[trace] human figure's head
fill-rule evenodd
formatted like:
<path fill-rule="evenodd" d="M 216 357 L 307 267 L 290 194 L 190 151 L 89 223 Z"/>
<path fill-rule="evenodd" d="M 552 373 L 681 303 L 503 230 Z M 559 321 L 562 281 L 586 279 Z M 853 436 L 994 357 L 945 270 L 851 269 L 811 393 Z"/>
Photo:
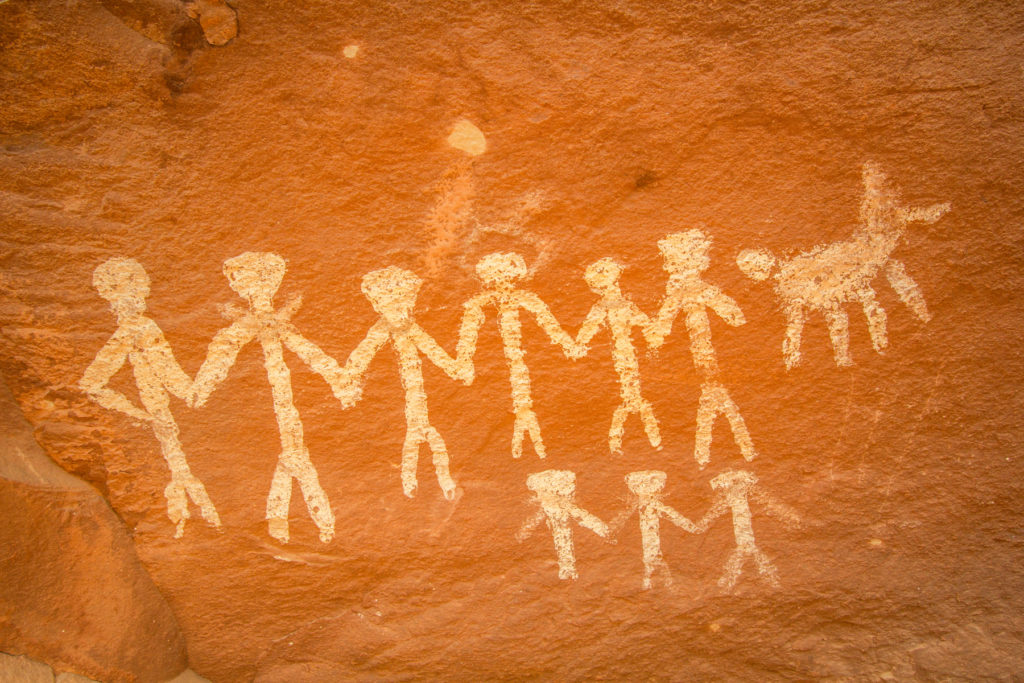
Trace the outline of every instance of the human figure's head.
<path fill-rule="evenodd" d="M 527 475 L 526 486 L 537 495 L 548 495 L 560 497 L 570 497 L 574 495 L 576 486 L 576 476 L 574 472 L 565 470 L 548 470 Z"/>
<path fill-rule="evenodd" d="M 520 280 L 526 276 L 528 272 L 523 257 L 517 253 L 497 252 L 485 256 L 476 264 L 476 272 L 478 277 L 485 286 L 494 287 L 511 286 L 513 282 Z"/>
<path fill-rule="evenodd" d="M 363 292 L 376 312 L 382 316 L 390 323 L 394 325 L 404 324 L 411 316 L 422 281 L 414 272 L 393 266 L 370 272 L 363 276 L 361 286 Z"/>
<path fill-rule="evenodd" d="M 584 279 L 588 286 L 596 293 L 600 295 L 614 293 L 618 287 L 618 282 L 624 267 L 610 258 L 603 258 L 589 265 L 584 274 Z"/>
<path fill-rule="evenodd" d="M 651 471 L 637 471 L 626 475 L 625 480 L 628 489 L 639 497 L 651 496 L 660 493 L 663 489 L 666 483 L 667 476 L 665 472 L 661 471 L 649 470 Z"/>
<path fill-rule="evenodd" d="M 769 251 L 765 249 L 748 249 L 740 252 L 736 259 L 737 265 L 744 274 L 751 279 L 758 282 L 763 281 L 772 275 L 776 265 L 776 260 L 773 254 Z"/>
<path fill-rule="evenodd" d="M 150 278 L 139 262 L 134 259 L 122 257 L 115 257 L 104 262 L 95 269 L 93 277 L 93 284 L 100 296 L 109 302 L 113 311 L 120 318 L 137 316 L 146 310 L 145 300 L 150 291 Z"/>
<path fill-rule="evenodd" d="M 270 307 L 273 298 L 280 286 L 286 270 L 286 262 L 282 257 L 276 254 L 264 252 L 247 252 L 223 262 L 223 271 L 229 282 L 229 286 L 239 295 L 254 305 Z"/>
<path fill-rule="evenodd" d="M 711 480 L 710 484 L 713 489 L 723 491 L 742 489 L 748 488 L 756 483 L 758 480 L 757 476 L 752 473 L 742 470 L 729 470 L 718 475 Z"/>
<path fill-rule="evenodd" d="M 700 229 L 692 229 L 685 232 L 671 233 L 657 243 L 663 256 L 665 270 L 671 274 L 684 274 L 697 275 L 706 270 L 710 264 L 709 252 L 711 244 L 710 240 Z"/>

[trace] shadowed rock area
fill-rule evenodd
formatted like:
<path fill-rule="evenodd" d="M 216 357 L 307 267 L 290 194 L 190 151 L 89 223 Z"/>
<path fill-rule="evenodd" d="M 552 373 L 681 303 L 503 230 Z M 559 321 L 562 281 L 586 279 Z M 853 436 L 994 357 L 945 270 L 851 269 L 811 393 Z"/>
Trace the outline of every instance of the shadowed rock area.
<path fill-rule="evenodd" d="M 1021 539 L 1024 219 L 1024 10 L 1016 3 L 883 2 L 703 3 L 400 3 L 8 0 L 0 8 L 0 371 L 17 403 L 3 408 L 0 650 L 100 680 L 168 680 L 187 667 L 211 681 L 550 679 L 1015 680 L 1024 668 L 1024 544 Z"/>

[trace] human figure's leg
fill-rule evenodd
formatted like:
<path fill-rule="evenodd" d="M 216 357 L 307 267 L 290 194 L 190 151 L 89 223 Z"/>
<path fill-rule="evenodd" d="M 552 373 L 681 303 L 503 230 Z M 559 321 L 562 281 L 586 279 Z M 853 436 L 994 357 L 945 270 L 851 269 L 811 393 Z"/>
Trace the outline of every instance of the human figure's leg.
<path fill-rule="evenodd" d="M 887 331 L 887 318 L 884 310 L 875 299 L 873 290 L 869 287 L 858 294 L 865 314 L 874 349 L 880 353 L 888 346 Z"/>
<path fill-rule="evenodd" d="M 524 438 L 528 433 L 538 457 L 542 459 L 546 457 L 546 450 L 540 432 L 539 424 L 536 415 L 530 406 L 516 411 L 513 436 L 512 450 L 514 459 L 522 456 Z"/>
<path fill-rule="evenodd" d="M 714 420 L 719 410 L 715 396 L 709 385 L 705 384 L 700 395 L 696 420 L 695 448 L 694 455 L 701 469 L 710 461 L 710 447 L 712 440 L 712 432 Z"/>
<path fill-rule="evenodd" d="M 444 440 L 434 427 L 427 425 L 424 430 L 425 436 L 432 453 L 433 462 L 438 482 L 446 499 L 454 500 L 456 485 L 450 474 L 449 467 L 449 457 Z"/>
<path fill-rule="evenodd" d="M 154 418 L 152 425 L 163 455 L 171 473 L 171 481 L 165 489 L 165 495 L 168 501 L 168 514 L 172 522 L 176 524 L 176 537 L 182 537 L 185 521 L 190 518 L 187 501 L 189 497 L 199 507 L 202 517 L 209 523 L 219 527 L 220 521 L 219 516 L 201 481 L 192 474 L 189 468 L 178 437 L 178 429 L 171 416 L 157 414 Z"/>
<path fill-rule="evenodd" d="M 752 439 L 737 406 L 723 385 L 718 388 L 720 394 L 720 405 L 731 427 L 735 441 L 740 449 L 742 455 L 748 461 L 752 460 L 756 455 Z"/>
<path fill-rule="evenodd" d="M 826 320 L 834 353 L 835 365 L 842 367 L 851 366 L 853 362 L 849 351 L 848 316 L 840 303 L 823 309 L 823 314 Z"/>
<path fill-rule="evenodd" d="M 333 538 L 335 518 L 327 496 L 319 482 L 317 472 L 311 462 L 307 448 L 303 448 L 301 465 L 297 467 L 291 467 L 292 473 L 298 482 L 310 515 L 318 529 L 321 541 L 327 543 Z"/>
<path fill-rule="evenodd" d="M 786 335 L 783 341 L 783 352 L 786 369 L 788 370 L 799 364 L 801 356 L 801 344 L 802 332 L 806 319 L 806 311 L 801 305 L 793 303 L 786 305 L 785 312 L 787 323 Z"/>
<path fill-rule="evenodd" d="M 731 591 L 734 587 L 741 573 L 743 564 L 747 554 L 737 547 L 733 551 L 728 559 L 723 573 L 718 582 L 718 586 L 725 591 Z"/>
<path fill-rule="evenodd" d="M 752 552 L 753 557 L 758 568 L 759 573 L 772 587 L 779 587 L 779 582 L 777 570 L 766 554 L 760 550 L 755 548 Z"/>
<path fill-rule="evenodd" d="M 886 277 L 902 302 L 923 322 L 928 322 L 931 318 L 924 298 L 917 284 L 906 272 L 905 266 L 899 260 L 889 260 L 885 268 Z"/>
<path fill-rule="evenodd" d="M 267 501 L 266 512 L 266 518 L 268 522 L 268 533 L 274 538 L 283 543 L 287 543 L 289 539 L 289 531 L 288 520 L 292 482 L 292 477 L 283 461 L 283 453 L 279 458 L 272 477 L 272 481 Z"/>
<path fill-rule="evenodd" d="M 641 400 L 639 412 L 644 429 L 651 446 L 660 450 L 661 446 L 661 437 L 658 422 L 654 414 L 652 405 L 647 400 Z"/>
<path fill-rule="evenodd" d="M 609 448 L 612 453 L 622 453 L 622 442 L 624 431 L 624 425 L 627 417 L 630 411 L 625 404 L 620 404 L 613 413 L 609 434 Z"/>
<path fill-rule="evenodd" d="M 559 579 L 578 579 L 578 574 L 576 569 L 572 533 L 567 522 L 550 524 L 559 564 Z"/>
<path fill-rule="evenodd" d="M 401 475 L 404 494 L 408 497 L 413 498 L 418 487 L 417 478 L 417 468 L 420 445 L 425 440 L 421 429 L 417 426 L 408 426 L 402 452 Z"/>

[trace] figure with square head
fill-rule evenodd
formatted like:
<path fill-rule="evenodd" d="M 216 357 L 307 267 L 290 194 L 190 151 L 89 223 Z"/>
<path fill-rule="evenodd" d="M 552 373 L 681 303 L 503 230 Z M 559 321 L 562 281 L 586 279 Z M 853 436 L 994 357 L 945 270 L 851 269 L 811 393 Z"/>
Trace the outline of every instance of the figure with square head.
<path fill-rule="evenodd" d="M 493 305 L 497 311 L 498 325 L 503 344 L 503 350 L 509 367 L 513 408 L 515 418 L 512 446 L 513 457 L 521 458 L 524 436 L 529 434 L 538 456 L 543 459 L 546 454 L 536 414 L 533 410 L 531 383 L 522 345 L 522 335 L 519 311 L 523 309 L 534 316 L 539 326 L 546 332 L 553 343 L 560 345 L 567 356 L 576 355 L 575 342 L 561 327 L 546 304 L 534 293 L 517 287 L 517 283 L 527 276 L 527 269 L 523 257 L 514 253 L 492 253 L 482 258 L 475 267 L 485 290 L 466 302 L 458 344 L 458 357 L 461 363 L 469 363 L 475 351 L 480 328 L 485 321 L 484 308 Z"/>
<path fill-rule="evenodd" d="M 650 444 L 660 450 L 661 438 L 658 423 L 650 403 L 641 397 L 639 367 L 632 339 L 632 328 L 639 327 L 650 345 L 653 338 L 652 321 L 620 290 L 619 279 L 624 267 L 610 258 L 603 258 L 588 266 L 583 276 L 590 289 L 601 297 L 591 308 L 576 338 L 575 358 L 584 355 L 591 340 L 606 325 L 612 337 L 612 349 L 613 363 L 619 378 L 622 403 L 614 412 L 609 433 L 609 447 L 612 452 L 621 453 L 625 421 L 630 414 L 636 414 L 640 417 Z"/>
<path fill-rule="evenodd" d="M 528 475 L 526 484 L 535 497 L 539 510 L 525 521 L 515 536 L 520 543 L 528 538 L 541 521 L 545 521 L 552 535 L 559 563 L 559 579 L 578 579 L 571 522 L 576 521 L 579 525 L 592 531 L 602 538 L 608 539 L 610 534 L 609 526 L 594 515 L 579 507 L 575 501 L 576 475 L 572 471 L 558 470 L 548 470 Z"/>
<path fill-rule="evenodd" d="M 860 209 L 860 224 L 850 239 L 822 246 L 781 261 L 766 249 L 746 249 L 737 256 L 737 265 L 745 275 L 758 282 L 772 278 L 787 319 L 786 336 L 783 341 L 783 355 L 787 370 L 800 363 L 802 332 L 809 311 L 821 312 L 827 323 L 836 366 L 850 366 L 853 362 L 849 352 L 849 324 L 845 306 L 849 303 L 860 304 L 865 316 L 874 349 L 881 354 L 888 346 L 886 312 L 877 302 L 872 282 L 882 270 L 900 300 L 924 323 L 931 317 L 918 285 L 907 273 L 902 262 L 891 257 L 904 238 L 910 222 L 933 223 L 950 210 L 950 204 L 934 204 L 925 208 L 907 208 L 900 201 L 899 195 L 878 167 L 868 162 L 863 169 L 864 196 Z"/>
<path fill-rule="evenodd" d="M 431 449 L 437 480 L 447 500 L 454 500 L 456 485 L 449 473 L 449 458 L 444 439 L 429 422 L 426 393 L 422 376 L 421 353 L 451 377 L 467 383 L 472 380 L 472 365 L 460 363 L 445 352 L 436 341 L 417 324 L 412 315 L 422 281 L 415 273 L 396 267 L 390 267 L 365 274 L 362 280 L 362 291 L 380 317 L 372 326 L 365 337 L 351 353 L 343 372 L 357 384 L 373 359 L 386 342 L 390 342 L 398 357 L 401 379 L 405 394 L 405 410 L 407 429 L 403 450 L 401 475 L 404 494 L 412 498 L 417 488 L 417 468 L 420 446 L 425 443 Z"/>
<path fill-rule="evenodd" d="M 304 443 L 303 426 L 294 403 L 290 371 L 285 362 L 283 351 L 286 347 L 326 380 L 343 404 L 353 402 L 347 382 L 336 361 L 328 356 L 316 345 L 302 336 L 290 320 L 301 304 L 300 297 L 276 309 L 273 300 L 286 272 L 286 261 L 275 253 L 247 252 L 224 262 L 223 270 L 231 288 L 248 304 L 247 310 L 228 305 L 223 311 L 233 322 L 218 333 L 210 344 L 206 358 L 196 378 L 193 403 L 202 407 L 216 386 L 224 380 L 242 348 L 255 339 L 260 344 L 271 389 L 282 449 L 273 475 L 266 511 L 269 535 L 284 543 L 289 541 L 289 511 L 293 480 L 297 481 L 322 542 L 328 543 L 334 535 L 334 515 Z"/>
<path fill-rule="evenodd" d="M 766 511 L 792 526 L 799 525 L 799 517 L 791 508 L 777 502 L 760 489 L 757 476 L 747 471 L 727 471 L 711 479 L 711 486 L 717 493 L 711 508 L 696 525 L 698 532 L 706 531 L 712 521 L 728 512 L 732 513 L 733 524 L 736 547 L 727 560 L 725 570 L 717 585 L 730 592 L 740 576 L 743 565 L 748 558 L 753 559 L 761 576 L 773 587 L 779 586 L 777 571 L 771 561 L 755 544 L 749 500 L 753 500 L 762 504 Z"/>
<path fill-rule="evenodd" d="M 655 572 L 660 572 L 666 586 L 671 586 L 672 582 L 671 572 L 663 557 L 660 539 L 660 519 L 663 517 L 677 526 L 690 533 L 699 533 L 695 524 L 662 501 L 663 491 L 667 477 L 665 471 L 634 471 L 625 477 L 626 486 L 635 497 L 634 503 L 609 526 L 616 530 L 633 514 L 639 513 L 644 570 L 643 589 L 650 589 Z"/>
<path fill-rule="evenodd" d="M 101 349 L 84 374 L 78 386 L 104 408 L 121 412 L 151 425 L 171 474 L 171 480 L 164 492 L 168 506 L 168 516 L 176 526 L 175 537 L 182 537 L 189 514 L 188 499 L 199 507 L 201 516 L 213 526 L 220 527 L 219 516 L 201 481 L 191 473 L 179 440 L 179 431 L 169 407 L 169 394 L 183 400 L 189 398 L 193 383 L 177 362 L 160 328 L 145 314 L 150 285 L 148 274 L 135 259 L 111 258 L 95 269 L 93 283 L 99 294 L 108 301 L 118 320 L 118 329 Z M 143 409 L 138 408 L 127 397 L 108 386 L 108 382 L 123 366 L 126 360 L 130 362 L 135 376 Z"/>
<path fill-rule="evenodd" d="M 702 275 L 710 265 L 709 253 L 711 241 L 701 230 L 693 229 L 686 232 L 670 234 L 657 243 L 664 258 L 664 266 L 670 277 L 661 308 L 653 326 L 651 346 L 657 349 L 671 331 L 674 322 L 680 312 L 684 312 L 693 362 L 702 382 L 697 418 L 695 458 L 702 469 L 709 461 L 713 424 L 718 416 L 724 414 L 730 425 L 736 442 L 744 458 L 750 462 L 756 455 L 754 445 L 738 408 L 725 387 L 718 379 L 719 370 L 715 351 L 711 341 L 710 325 L 707 310 L 711 309 L 731 326 L 738 326 L 746 323 L 743 314 L 736 302 L 717 287 L 703 280 Z"/>

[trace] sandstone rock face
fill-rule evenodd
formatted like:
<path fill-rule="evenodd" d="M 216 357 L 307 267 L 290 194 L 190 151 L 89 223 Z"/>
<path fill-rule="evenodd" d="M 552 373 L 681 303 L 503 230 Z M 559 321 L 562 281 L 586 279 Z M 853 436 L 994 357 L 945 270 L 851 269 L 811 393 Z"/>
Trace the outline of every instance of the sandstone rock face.
<path fill-rule="evenodd" d="M 931 3 L 593 4 L 341 3 L 11 3 L 0 4 L 1 370 L 49 457 L 100 491 L 130 531 L 134 550 L 175 616 L 195 672 L 214 681 L 292 681 L 361 678 L 1014 678 L 1024 667 L 1020 350 L 1024 13 L 1016 5 Z M 48 563 L 74 559 L 76 576 L 108 570 L 132 549 L 110 531 L 59 526 L 85 493 L 12 479 L 0 499 L 10 529 Z M 58 606 L 63 596 L 18 555 L 3 561 L 21 601 L 0 626 L 0 650 L 28 640 L 11 625 L 31 615 L 30 593 Z M 169 626 L 166 654 L 122 663 L 124 675 L 153 680 L 186 664 Z M 71 613 L 69 648 L 101 627 Z M 100 579 L 72 593 L 85 601 L 109 599 L 112 590 Z M 57 547 L 54 528 L 69 529 L 75 544 Z M 53 650 L 29 652 L 60 670 Z"/>

